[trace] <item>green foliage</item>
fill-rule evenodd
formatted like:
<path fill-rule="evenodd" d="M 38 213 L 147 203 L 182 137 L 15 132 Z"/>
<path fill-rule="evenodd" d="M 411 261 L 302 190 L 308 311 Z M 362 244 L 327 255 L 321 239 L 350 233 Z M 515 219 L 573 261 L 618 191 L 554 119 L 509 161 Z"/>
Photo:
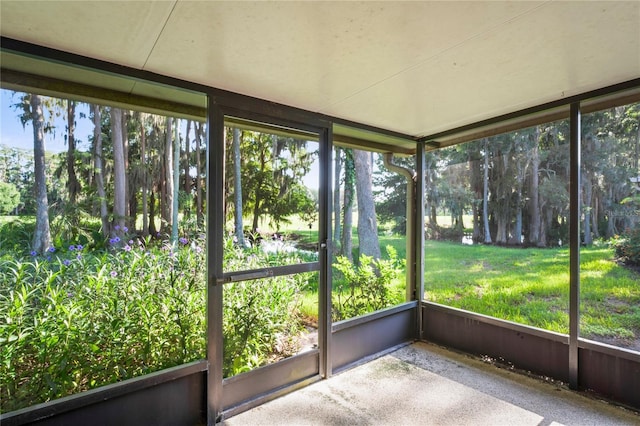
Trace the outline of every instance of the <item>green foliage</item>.
<path fill-rule="evenodd" d="M 127 245 L 124 250 L 90 254 L 81 246 L 71 246 L 45 257 L 20 258 L 2 263 L 0 274 L 0 342 L 3 346 L 0 379 L 2 386 L 2 411 L 8 411 L 187 362 L 204 357 L 204 278 L 200 266 L 202 261 L 195 249 L 187 246 L 174 251 L 167 247 L 147 250 L 141 245 L 134 248 Z"/>
<path fill-rule="evenodd" d="M 629 230 L 622 236 L 613 239 L 611 243 L 615 250 L 615 253 L 619 260 L 624 263 L 630 265 L 640 266 L 640 226 L 631 230 Z"/>
<path fill-rule="evenodd" d="M 358 265 L 353 264 L 347 257 L 337 256 L 333 266 L 342 275 L 334 281 L 332 320 L 338 321 L 361 315 L 392 306 L 401 301 L 402 293 L 398 293 L 393 285 L 395 279 L 401 275 L 404 267 L 404 261 L 397 258 L 396 250 L 391 246 L 387 246 L 388 259 L 375 259 L 364 254 L 360 256 Z"/>
<path fill-rule="evenodd" d="M 15 185 L 10 183 L 0 182 L 0 214 L 6 214 L 10 213 L 19 206 L 20 202 L 20 194 Z"/>
<path fill-rule="evenodd" d="M 117 249 L 91 251 L 81 245 L 60 246 L 45 256 L 17 255 L 4 251 L 0 263 L 0 409 L 4 412 L 13 410 L 206 357 L 206 292 L 204 240 L 197 238 L 190 241 L 183 237 L 177 245 L 155 244 L 151 240 L 127 241 Z M 224 285 L 224 374 L 235 374 L 266 363 L 272 358 L 291 355 L 290 334 L 299 330 L 296 312 L 303 276 L 291 276 Z M 235 262 L 244 269 L 265 267 L 271 260 L 259 251 L 239 251 L 226 254 L 225 268 L 231 268 Z"/>
<path fill-rule="evenodd" d="M 258 221 L 267 219 L 270 225 L 276 229 L 289 222 L 289 217 L 294 213 L 301 213 L 311 221 L 317 209 L 313 194 L 304 186 L 304 177 L 308 175 L 312 164 L 318 152 L 310 150 L 316 143 L 254 131 L 242 131 L 240 138 L 241 154 L 242 210 L 245 216 L 253 215 L 252 231 L 256 231 Z M 235 157 L 229 156 L 227 160 L 227 171 L 226 182 L 231 183 L 236 178 L 233 174 Z M 230 190 L 226 202 L 233 206 L 235 194 Z M 233 138 L 229 135 L 227 148 L 231 151 L 231 142 Z M 233 130 L 228 127 L 228 133 Z M 227 209 L 230 213 L 233 209 Z"/>
<path fill-rule="evenodd" d="M 264 364 L 271 357 L 292 355 L 285 350 L 291 346 L 282 344 L 288 337 L 297 333 L 301 327 L 297 313 L 302 282 L 294 276 L 288 275 L 271 278 L 229 283 L 225 285 L 223 299 L 224 308 L 223 323 L 224 348 L 223 355 L 223 372 L 226 377 L 241 373 Z M 258 269 L 266 266 L 270 259 L 259 249 L 243 249 L 233 245 L 233 241 L 228 239 L 225 248 L 225 270 L 237 270 Z"/>
<path fill-rule="evenodd" d="M 22 254 L 28 253 L 29 249 L 29 244 L 24 242 L 31 241 L 35 226 L 35 217 L 7 217 L 8 220 L 0 222 L 0 247 L 3 251 Z"/>

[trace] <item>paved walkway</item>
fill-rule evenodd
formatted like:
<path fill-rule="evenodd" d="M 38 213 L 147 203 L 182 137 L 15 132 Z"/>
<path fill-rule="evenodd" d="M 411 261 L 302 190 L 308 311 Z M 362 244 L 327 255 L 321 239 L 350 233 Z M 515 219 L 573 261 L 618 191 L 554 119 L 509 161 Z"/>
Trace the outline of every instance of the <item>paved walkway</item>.
<path fill-rule="evenodd" d="M 223 425 L 484 425 L 640 425 L 639 414 L 569 390 L 566 386 L 528 377 L 434 345 L 420 342 L 406 346 L 380 358 L 294 392 L 226 420 Z"/>

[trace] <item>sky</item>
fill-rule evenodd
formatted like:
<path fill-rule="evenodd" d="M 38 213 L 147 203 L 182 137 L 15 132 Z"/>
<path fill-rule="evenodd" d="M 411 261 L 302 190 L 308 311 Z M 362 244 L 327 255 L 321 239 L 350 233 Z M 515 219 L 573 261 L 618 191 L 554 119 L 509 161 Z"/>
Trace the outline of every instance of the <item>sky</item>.
<path fill-rule="evenodd" d="M 33 149 L 33 129 L 31 123 L 27 123 L 23 128 L 19 118 L 20 113 L 14 109 L 13 105 L 19 102 L 20 94 L 16 94 L 12 91 L 0 89 L 0 145 L 29 149 Z M 93 125 L 88 115 L 88 106 L 82 105 L 76 109 L 76 140 L 79 141 L 78 145 L 78 149 L 85 150 L 89 148 L 88 139 L 93 131 Z M 45 134 L 45 148 L 47 152 L 58 153 L 66 150 L 65 133 L 65 116 L 55 118 L 54 123 L 55 129 L 54 133 Z M 81 111 L 86 114 L 85 118 L 79 117 Z"/>

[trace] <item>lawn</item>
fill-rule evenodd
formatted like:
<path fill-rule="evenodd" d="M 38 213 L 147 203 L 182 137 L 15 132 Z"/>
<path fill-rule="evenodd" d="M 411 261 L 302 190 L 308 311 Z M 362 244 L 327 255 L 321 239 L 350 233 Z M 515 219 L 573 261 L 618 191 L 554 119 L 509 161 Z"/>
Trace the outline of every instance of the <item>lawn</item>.
<path fill-rule="evenodd" d="M 569 301 L 569 250 L 565 248 L 540 249 L 532 248 L 509 248 L 479 245 L 467 245 L 445 242 L 427 241 L 425 249 L 425 299 L 431 301 L 491 316 L 562 333 L 568 333 L 569 327 L 568 311 Z M 617 339 L 619 344 L 629 343 L 640 338 L 640 277 L 638 273 L 618 265 L 614 260 L 613 248 L 595 245 L 581 250 L 581 336 L 595 339 Z"/>

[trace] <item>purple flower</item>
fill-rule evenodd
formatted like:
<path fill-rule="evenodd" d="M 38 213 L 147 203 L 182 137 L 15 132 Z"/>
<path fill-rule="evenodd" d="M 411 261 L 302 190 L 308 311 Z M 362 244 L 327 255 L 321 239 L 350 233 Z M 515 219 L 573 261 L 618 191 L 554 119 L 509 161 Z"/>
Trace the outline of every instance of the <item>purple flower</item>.
<path fill-rule="evenodd" d="M 116 237 L 110 239 L 109 242 L 109 243 L 113 245 L 114 244 L 116 244 L 120 242 L 120 238 L 116 236 Z"/>
<path fill-rule="evenodd" d="M 48 252 L 53 253 L 56 251 L 55 247 L 50 247 L 48 250 Z"/>
<path fill-rule="evenodd" d="M 37 256 L 38 253 L 34 250 L 33 249 L 30 253 L 31 256 L 33 257 Z"/>
<path fill-rule="evenodd" d="M 63 264 L 66 266 L 69 266 L 71 264 L 71 260 L 67 259 L 63 260 Z"/>
<path fill-rule="evenodd" d="M 130 245 L 132 245 L 134 243 L 133 240 L 129 240 L 128 243 Z"/>
<path fill-rule="evenodd" d="M 76 258 L 78 259 L 76 260 L 81 260 L 82 259 L 82 255 L 81 254 L 77 254 Z"/>
<path fill-rule="evenodd" d="M 131 246 L 129 246 L 128 244 L 124 246 L 123 249 L 128 252 L 131 251 Z"/>
<path fill-rule="evenodd" d="M 115 271 L 111 271 L 110 274 L 112 278 L 113 278 L 117 277 L 118 273 Z"/>
<path fill-rule="evenodd" d="M 73 251 L 77 248 L 73 245 L 70 245 L 68 249 L 70 250 L 68 251 Z"/>
<path fill-rule="evenodd" d="M 180 239 L 179 237 L 179 241 L 182 245 L 186 245 L 188 243 L 188 239 L 183 237 L 181 237 Z"/>
<path fill-rule="evenodd" d="M 120 227 L 119 225 L 115 225 L 114 228 L 115 231 L 117 231 L 121 228 Z"/>
<path fill-rule="evenodd" d="M 125 225 L 123 228 L 123 232 L 127 233 L 128 231 L 128 229 Z"/>
<path fill-rule="evenodd" d="M 73 293 L 71 292 L 67 292 L 67 297 L 69 298 L 73 297 Z"/>
<path fill-rule="evenodd" d="M 83 248 L 83 246 L 81 245 L 77 245 L 76 248 L 77 251 L 81 251 Z"/>

